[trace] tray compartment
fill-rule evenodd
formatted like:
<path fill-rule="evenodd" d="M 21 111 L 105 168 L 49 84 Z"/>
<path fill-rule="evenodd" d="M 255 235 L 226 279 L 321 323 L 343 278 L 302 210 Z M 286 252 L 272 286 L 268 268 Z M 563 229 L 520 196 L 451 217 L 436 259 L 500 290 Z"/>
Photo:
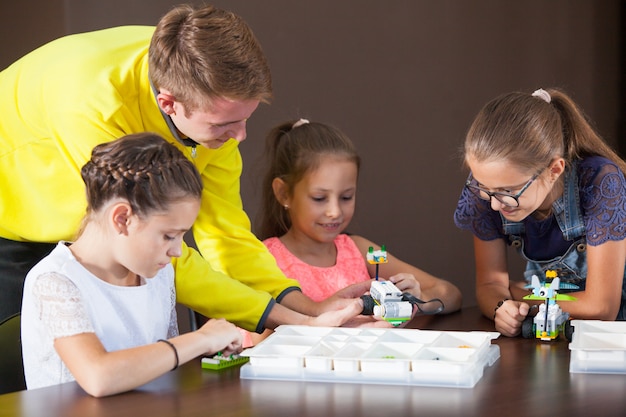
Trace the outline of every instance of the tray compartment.
<path fill-rule="evenodd" d="M 499 347 L 490 343 L 500 335 L 494 332 L 452 332 L 406 329 L 356 328 L 325 328 L 301 326 L 279 326 L 273 334 L 255 347 L 245 350 L 241 355 L 250 357 L 250 362 L 240 368 L 241 379 L 256 379 L 399 385 L 413 385 L 468 388 L 474 386 L 482 376 L 484 368 L 493 364 L 499 357 Z"/>
<path fill-rule="evenodd" d="M 594 320 L 572 320 L 571 324 L 574 326 L 573 341 L 568 345 L 571 351 L 570 360 L 570 373 L 613 373 L 626 374 L 626 323 Z"/>

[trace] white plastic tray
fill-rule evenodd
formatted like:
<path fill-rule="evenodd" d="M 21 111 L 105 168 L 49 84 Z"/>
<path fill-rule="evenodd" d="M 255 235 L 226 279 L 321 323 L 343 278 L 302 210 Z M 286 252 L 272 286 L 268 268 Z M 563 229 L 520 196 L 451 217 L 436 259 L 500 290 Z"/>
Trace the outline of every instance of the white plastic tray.
<path fill-rule="evenodd" d="M 279 326 L 272 335 L 254 347 L 243 351 L 241 356 L 249 356 L 251 362 L 241 367 L 241 379 L 266 379 L 381 384 L 465 387 L 473 387 L 483 375 L 484 368 L 493 364 L 499 357 L 499 346 L 491 344 L 491 340 L 500 336 L 498 332 L 451 332 L 405 329 L 367 329 L 297 326 Z"/>
<path fill-rule="evenodd" d="M 626 374 L 626 322 L 620 321 L 578 320 L 572 320 L 571 324 L 574 326 L 572 341 L 569 345 L 571 351 L 570 360 L 570 373 L 613 373 Z"/>

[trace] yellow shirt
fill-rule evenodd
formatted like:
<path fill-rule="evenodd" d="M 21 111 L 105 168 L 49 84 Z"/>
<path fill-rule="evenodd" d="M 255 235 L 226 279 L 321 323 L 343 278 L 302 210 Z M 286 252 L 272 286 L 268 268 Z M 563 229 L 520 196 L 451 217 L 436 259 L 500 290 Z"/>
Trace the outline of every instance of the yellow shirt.
<path fill-rule="evenodd" d="M 209 317 L 222 317 L 250 330 L 261 330 L 273 300 L 298 287 L 297 282 L 286 278 L 262 243 L 251 233 L 249 220 L 243 209 L 240 193 L 241 158 L 237 142 L 233 139 L 217 150 L 198 147 L 196 157 L 173 137 L 159 109 L 150 87 L 148 73 L 148 48 L 154 27 L 128 26 L 68 36 L 51 42 L 30 53 L 0 73 L 0 237 L 12 240 L 50 243 L 73 239 L 86 209 L 85 193 L 80 171 L 95 145 L 132 133 L 148 131 L 158 133 L 179 148 L 194 162 L 201 174 L 204 184 L 201 210 L 193 229 L 194 238 L 203 258 L 194 250 L 184 246 L 182 256 L 174 261 L 178 301 Z"/>

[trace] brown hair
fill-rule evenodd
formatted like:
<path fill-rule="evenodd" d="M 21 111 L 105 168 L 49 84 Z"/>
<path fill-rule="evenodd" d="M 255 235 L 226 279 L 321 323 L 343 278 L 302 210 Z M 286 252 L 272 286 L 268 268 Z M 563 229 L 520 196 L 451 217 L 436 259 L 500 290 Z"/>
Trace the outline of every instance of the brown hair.
<path fill-rule="evenodd" d="M 165 212 L 171 204 L 186 198 L 201 198 L 202 182 L 200 175 L 192 162 L 187 159 L 181 151 L 158 135 L 150 133 L 140 133 L 125 136 L 114 141 L 98 145 L 92 149 L 91 159 L 81 168 L 81 175 L 86 186 L 87 204 L 87 216 L 83 222 L 83 226 L 92 214 L 100 209 L 107 202 L 115 198 L 122 198 L 127 200 L 136 214 L 144 217 L 154 212 Z"/>
<path fill-rule="evenodd" d="M 291 226 L 291 222 L 287 212 L 276 199 L 273 192 L 272 183 L 275 178 L 283 179 L 290 194 L 297 183 L 303 179 L 306 174 L 316 169 L 324 157 L 332 157 L 350 161 L 355 163 L 358 171 L 360 167 L 360 159 L 352 142 L 345 134 L 335 127 L 320 123 L 312 122 L 306 122 L 294 128 L 294 121 L 289 121 L 273 128 L 266 137 L 265 154 L 268 167 L 263 179 L 262 188 L 262 205 L 260 213 L 260 223 L 259 238 L 262 240 L 270 237 L 281 236 L 287 232 Z"/>
<path fill-rule="evenodd" d="M 157 89 L 165 88 L 190 111 L 208 106 L 213 98 L 222 97 L 234 100 L 246 100 L 253 99 L 268 103 L 272 95 L 271 77 L 269 67 L 259 43 L 250 29 L 243 19 L 231 12 L 208 6 L 197 8 L 191 5 L 179 5 L 163 16 L 157 25 L 149 47 L 149 70 L 151 79 Z"/>
<path fill-rule="evenodd" d="M 547 166 L 554 157 L 563 157 L 568 165 L 573 161 L 589 156 L 596 155 L 605 157 L 616 163 L 622 171 L 626 173 L 626 163 L 608 146 L 594 129 L 582 111 L 568 95 L 556 88 L 545 89 L 550 97 L 550 102 L 527 93 L 515 92 L 502 95 L 487 103 L 476 117 L 467 134 L 464 147 L 465 159 L 470 156 L 480 161 L 488 161 L 496 159 L 503 159 L 522 168 L 538 172 Z"/>

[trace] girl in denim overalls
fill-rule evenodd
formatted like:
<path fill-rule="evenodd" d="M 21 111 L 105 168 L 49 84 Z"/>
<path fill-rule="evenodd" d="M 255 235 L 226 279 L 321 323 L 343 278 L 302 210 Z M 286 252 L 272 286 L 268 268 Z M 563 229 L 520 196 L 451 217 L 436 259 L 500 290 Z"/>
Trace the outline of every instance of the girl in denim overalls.
<path fill-rule="evenodd" d="M 479 113 L 468 132 L 465 143 L 465 161 L 471 171 L 455 212 L 455 222 L 459 228 L 473 231 L 476 266 L 476 291 L 479 307 L 484 315 L 494 319 L 496 330 L 507 336 L 518 336 L 523 321 L 532 309 L 522 298 L 530 292 L 526 285 L 533 274 L 543 278 L 547 270 L 556 270 L 561 282 L 569 282 L 579 286 L 572 294 L 577 300 L 560 303 L 561 308 L 576 319 L 626 320 L 626 182 L 624 175 L 626 164 L 595 132 L 571 98 L 557 89 L 539 89 L 532 94 L 510 93 L 492 100 Z M 527 262 L 524 281 L 509 277 L 507 261 L 507 245 L 513 245 Z"/>

